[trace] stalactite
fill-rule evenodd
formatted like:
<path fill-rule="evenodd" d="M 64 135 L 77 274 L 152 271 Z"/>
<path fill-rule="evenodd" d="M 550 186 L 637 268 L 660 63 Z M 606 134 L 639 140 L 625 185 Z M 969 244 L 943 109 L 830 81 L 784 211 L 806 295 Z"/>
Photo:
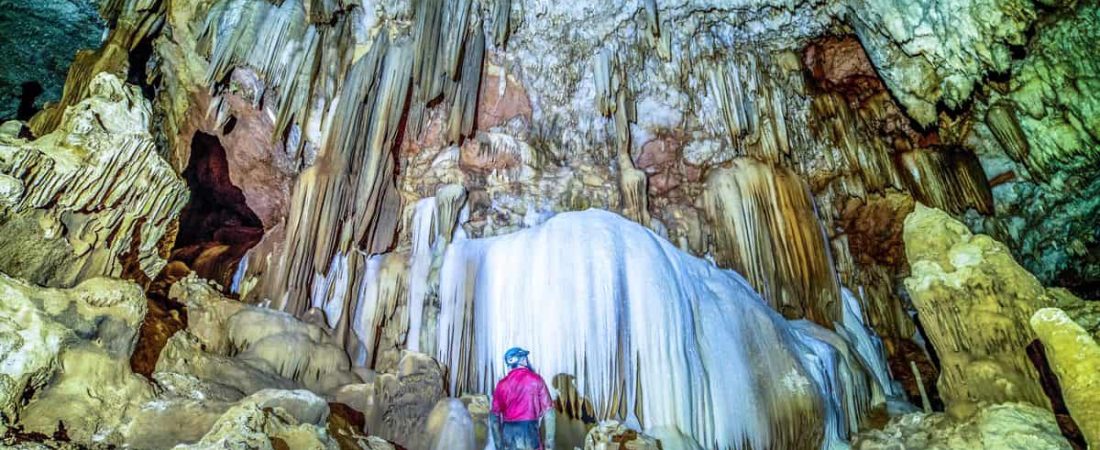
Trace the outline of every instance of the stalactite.
<path fill-rule="evenodd" d="M 495 0 L 493 3 L 493 33 L 495 46 L 502 49 L 506 47 L 509 38 L 512 31 L 511 14 L 513 0 Z"/>
<path fill-rule="evenodd" d="M 391 42 L 387 33 L 380 33 L 369 53 L 359 60 L 350 72 L 319 161 L 299 176 L 293 195 L 281 258 L 268 262 L 260 295 L 272 299 L 275 306 L 300 315 L 309 304 L 307 287 L 315 274 L 327 273 L 329 266 L 338 255 L 347 255 L 359 248 L 372 254 L 390 248 L 396 225 L 398 201 L 393 183 L 393 158 L 390 152 L 396 137 L 407 95 L 411 61 L 411 46 L 407 39 Z"/>
<path fill-rule="evenodd" d="M 257 103 L 275 94 L 277 101 L 275 108 L 276 115 L 273 136 L 283 138 L 289 127 L 296 123 L 303 127 L 312 120 L 311 114 L 316 98 L 331 102 L 326 93 L 337 91 L 351 63 L 352 23 L 343 14 L 328 22 L 313 24 L 300 3 L 289 0 L 277 6 L 270 3 L 239 0 L 224 0 L 207 19 L 204 30 L 199 36 L 198 48 L 209 48 L 210 60 L 207 75 L 207 83 L 215 95 L 225 88 L 224 83 L 235 68 L 244 66 L 254 69 L 266 82 L 265 90 L 252 99 Z M 295 150 L 300 152 L 306 141 L 302 138 Z"/>
<path fill-rule="evenodd" d="M 706 70 L 708 94 L 716 102 L 720 115 L 720 123 L 711 124 L 728 136 L 730 145 L 737 149 L 737 155 L 752 156 L 765 161 L 781 162 L 791 158 L 793 145 L 798 145 L 788 129 L 788 96 L 792 93 L 775 81 L 783 76 L 773 60 L 764 54 L 748 51 L 740 51 L 736 60 L 722 63 L 710 62 Z"/>
<path fill-rule="evenodd" d="M 748 158 L 740 158 L 732 161 L 732 167 L 713 170 L 708 177 L 704 200 L 706 213 L 713 230 L 715 260 L 724 267 L 729 267 L 744 275 L 770 304 L 789 318 L 808 318 L 829 328 L 840 316 L 839 287 L 822 229 L 806 184 L 793 172 Z"/>
<path fill-rule="evenodd" d="M 837 94 L 828 94 L 813 97 L 812 106 L 815 119 L 813 123 L 818 135 L 827 138 L 840 153 L 840 160 L 833 162 L 847 175 L 844 186 L 849 194 L 862 196 L 867 192 L 881 192 L 888 188 L 902 189 L 903 185 L 900 174 L 895 166 L 890 152 L 882 141 L 868 136 L 861 132 L 862 128 L 858 122 L 862 119 L 852 112 L 846 99 Z"/>
<path fill-rule="evenodd" d="M 354 0 L 306 0 L 302 2 L 306 10 L 306 14 L 309 19 L 310 23 L 321 24 L 332 22 L 337 12 L 341 12 L 354 5 L 358 6 L 358 2 Z"/>
<path fill-rule="evenodd" d="M 391 366 L 396 363 L 407 336 L 408 328 L 408 313 L 405 303 L 407 292 L 409 270 L 405 255 L 393 253 L 384 255 L 373 256 L 365 261 L 356 294 L 357 301 L 351 316 L 351 326 L 354 333 L 354 342 L 346 344 L 355 366 L 373 368 Z"/>
<path fill-rule="evenodd" d="M 837 441 L 822 442 L 826 422 L 833 439 L 846 439 L 848 424 L 842 408 L 860 411 L 870 393 L 853 353 L 830 331 L 819 328 L 811 335 L 801 334 L 758 299 L 741 276 L 685 254 L 646 229 L 611 213 L 592 210 L 558 215 L 538 227 L 489 239 L 455 241 L 448 249 L 442 272 L 439 357 L 450 369 L 451 393 L 486 392 L 505 371 L 499 358 L 502 351 L 516 345 L 532 350 L 531 359 L 541 374 L 557 374 L 582 397 L 571 405 L 590 405 L 598 418 L 626 419 L 662 439 L 693 439 L 707 449 L 772 448 L 826 448 Z M 584 244 L 561 246 L 562 241 Z"/>
<path fill-rule="evenodd" d="M 480 17 L 476 17 L 471 24 L 469 34 L 461 59 L 461 65 L 458 74 L 459 82 L 452 85 L 455 92 L 452 96 L 453 102 L 448 119 L 448 143 L 456 143 L 465 137 L 471 136 L 475 128 L 477 116 L 478 97 L 484 60 L 485 44 L 485 38 Z"/>
<path fill-rule="evenodd" d="M 414 135 L 419 133 L 426 105 L 441 98 L 444 105 L 449 105 L 448 136 L 449 142 L 455 142 L 472 133 L 476 117 L 476 106 L 485 48 L 485 38 L 480 13 L 472 10 L 472 0 L 424 0 L 416 3 L 415 12 L 416 20 L 413 27 L 414 53 L 413 70 L 416 101 L 410 114 L 410 130 Z"/>
<path fill-rule="evenodd" d="M 990 106 L 986 114 L 985 122 L 1006 153 L 1015 161 L 1027 164 L 1029 153 L 1029 146 L 1026 136 L 1020 127 L 1012 104 L 1008 102 L 999 102 Z"/>
<path fill-rule="evenodd" d="M 410 256 L 408 297 L 407 302 L 409 313 L 408 337 L 406 343 L 408 350 L 419 352 L 421 345 L 421 333 L 426 299 L 432 290 L 430 277 L 434 258 L 433 248 L 439 239 L 437 234 L 440 226 L 437 202 L 437 198 L 426 198 L 418 201 L 415 205 L 412 220 L 412 248 Z"/>
<path fill-rule="evenodd" d="M 622 210 L 624 214 L 639 223 L 647 226 L 651 223 L 648 207 L 648 177 L 644 172 L 635 168 L 631 152 L 631 124 L 637 121 L 634 100 L 627 84 L 627 77 L 619 60 L 613 54 L 611 49 L 604 49 L 594 61 L 594 79 L 596 90 L 597 110 L 606 117 L 611 117 L 615 136 L 615 142 L 619 174 L 620 190 L 622 194 Z"/>
<path fill-rule="evenodd" d="M 929 205 L 957 213 L 961 213 L 971 207 L 984 214 L 993 214 L 993 196 L 981 165 L 974 154 L 962 149 L 917 149 L 899 155 L 899 163 L 903 170 L 903 178 L 910 191 L 917 200 Z"/>

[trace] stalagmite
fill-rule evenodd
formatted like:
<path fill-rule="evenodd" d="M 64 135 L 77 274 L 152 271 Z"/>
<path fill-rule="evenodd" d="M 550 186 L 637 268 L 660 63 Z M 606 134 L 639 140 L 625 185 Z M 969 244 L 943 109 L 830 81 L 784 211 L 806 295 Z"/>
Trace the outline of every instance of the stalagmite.
<path fill-rule="evenodd" d="M 972 414 L 978 403 L 1026 402 L 1048 409 L 1050 404 L 1039 383 L 1038 374 L 1024 350 L 1036 337 L 1026 323 L 1038 309 L 1051 304 L 1051 300 L 1036 279 L 1017 265 L 1003 245 L 984 235 L 972 235 L 965 226 L 941 211 L 920 205 L 906 218 L 904 235 L 911 274 L 904 284 L 918 312 L 918 317 L 942 364 L 938 389 L 950 413 L 957 418 Z"/>
<path fill-rule="evenodd" d="M 689 436 L 708 449 L 757 448 L 818 448 L 826 422 L 848 428 L 839 404 L 865 404 L 868 393 L 840 380 L 836 366 L 821 359 L 836 358 L 836 350 L 816 336 L 840 339 L 824 328 L 812 336 L 802 336 L 758 298 L 740 276 L 685 254 L 647 230 L 606 211 L 562 213 L 538 227 L 495 238 L 457 241 L 448 248 L 441 274 L 439 357 L 449 368 L 451 393 L 486 392 L 506 372 L 499 359 L 505 349 L 516 345 L 532 350 L 532 363 L 547 379 L 572 380 L 578 395 L 591 404 L 597 417 L 625 419 L 661 439 Z M 831 424 L 829 437 L 845 437 Z"/>
<path fill-rule="evenodd" d="M 714 170 L 708 177 L 704 200 L 707 217 L 713 228 L 713 251 L 717 263 L 742 273 L 770 304 L 788 318 L 807 318 L 828 327 L 841 318 L 840 290 L 826 244 L 808 189 L 802 180 L 790 171 L 748 158 L 740 158 L 733 161 L 731 168 Z"/>
<path fill-rule="evenodd" d="M 430 439 L 430 443 L 426 448 L 430 450 L 475 450 L 474 435 L 474 424 L 469 412 L 460 400 L 453 398 L 440 400 L 432 410 L 427 421 L 427 435 Z"/>

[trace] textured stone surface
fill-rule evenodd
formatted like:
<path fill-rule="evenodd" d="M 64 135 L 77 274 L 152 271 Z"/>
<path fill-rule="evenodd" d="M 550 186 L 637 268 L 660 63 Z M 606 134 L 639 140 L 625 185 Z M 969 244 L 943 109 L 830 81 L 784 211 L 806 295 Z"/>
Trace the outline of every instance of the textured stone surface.
<path fill-rule="evenodd" d="M 959 0 L 925 3 L 915 0 L 857 0 L 844 3 L 845 16 L 867 48 L 870 57 L 888 87 L 915 120 L 926 127 L 938 121 L 937 103 L 941 103 L 950 109 L 957 110 L 964 107 L 987 74 L 1007 71 L 1011 62 L 1011 47 L 1025 45 L 1026 30 L 1037 19 L 1036 7 L 1031 2 L 1020 0 Z"/>
<path fill-rule="evenodd" d="M 0 121 L 17 118 L 25 119 L 45 102 L 55 102 L 60 99 L 67 71 L 77 51 L 81 49 L 93 49 L 98 47 L 105 31 L 105 26 L 97 11 L 97 0 L 45 0 L 32 2 L 19 0 L 2 0 L 0 4 L 0 29 L 5 30 L 0 36 L 0 59 L 5 62 L 0 72 Z"/>
<path fill-rule="evenodd" d="M 428 433 L 430 419 L 438 404 L 445 401 L 443 370 L 439 363 L 426 355 L 409 352 L 403 352 L 396 366 L 376 376 L 372 383 L 346 386 L 335 394 L 335 398 L 362 412 L 365 416 L 365 431 L 372 436 L 378 436 L 414 450 L 431 450 L 451 447 L 433 447 L 439 433 Z M 447 407 L 443 407 L 445 411 L 437 419 L 437 432 L 441 430 L 447 421 Z M 473 426 L 470 422 L 469 439 L 474 440 Z M 471 420 L 467 411 L 465 420 Z"/>
<path fill-rule="evenodd" d="M 982 232 L 989 233 L 1010 246 L 1020 263 L 1047 284 L 1064 286 L 1090 298 L 1100 294 L 1096 281 L 1100 276 L 1100 262 L 1097 249 L 1100 244 L 1100 157 L 1095 153 L 1100 146 L 1100 127 L 1099 50 L 1095 44 L 1100 35 L 1100 5 L 1091 1 L 1080 3 L 1054 20 L 1038 25 L 1025 57 L 1013 63 L 1010 78 L 1002 88 L 992 91 L 982 126 L 976 127 L 973 140 L 981 153 L 991 176 L 1010 174 L 1016 178 L 994 190 L 998 205 L 998 214 L 993 218 L 967 220 Z M 980 120 L 982 111 L 976 113 Z"/>
<path fill-rule="evenodd" d="M 323 328 L 297 320 L 285 313 L 259 307 L 224 298 L 206 281 L 192 276 L 175 283 L 170 296 L 188 307 L 188 328 L 170 338 L 156 366 L 156 373 L 173 373 L 192 376 L 202 381 L 234 390 L 241 395 L 248 395 L 267 387 L 286 389 L 304 387 L 318 393 L 329 393 L 344 385 L 359 382 L 359 377 L 350 371 L 350 362 L 344 350 L 336 344 Z"/>
<path fill-rule="evenodd" d="M 281 448 L 298 449 L 318 449 L 335 450 L 340 448 L 337 443 L 327 432 L 324 427 L 328 414 L 328 408 L 323 399 L 307 391 L 284 391 L 267 390 L 258 392 L 226 411 L 200 441 L 194 444 L 175 446 L 181 450 L 210 450 L 232 448 L 277 449 Z"/>
<path fill-rule="evenodd" d="M 591 429 L 585 439 L 584 450 L 657 450 L 661 448 L 655 439 L 645 436 L 627 428 L 618 422 L 612 421 L 603 421 Z"/>
<path fill-rule="evenodd" d="M 882 430 L 869 431 L 858 436 L 853 442 L 853 450 L 915 449 L 934 450 L 952 450 L 957 449 L 980 450 L 1066 450 L 1073 448 L 1061 435 L 1053 415 L 1049 411 L 1027 404 L 1007 403 L 980 408 L 970 419 L 956 420 L 943 413 L 912 413 L 895 418 Z"/>
<path fill-rule="evenodd" d="M 57 131 L 33 141 L 19 141 L 9 144 L 0 143 L 0 172 L 22 184 L 22 192 L 0 207 L 0 270 L 36 283 L 54 286 L 70 286 L 83 279 L 98 276 L 121 276 L 127 271 L 153 278 L 165 264 L 162 253 L 171 236 L 166 231 L 188 198 L 186 185 L 156 153 L 151 132 L 151 113 L 149 105 L 136 88 L 126 85 L 110 74 L 101 74 L 92 80 L 88 89 L 89 97 L 69 108 Z"/>
<path fill-rule="evenodd" d="M 53 435 L 61 425 L 69 437 L 79 442 L 99 442 L 121 444 L 126 422 L 137 409 L 139 404 L 152 398 L 153 390 L 145 381 L 129 371 L 129 355 L 135 343 L 137 329 L 145 313 L 145 300 L 136 284 L 99 278 L 88 280 L 71 289 L 44 289 L 0 274 L 0 361 L 0 428 L 16 425 L 27 431 Z"/>
<path fill-rule="evenodd" d="M 1028 358 L 1025 349 L 1036 337 L 1026 323 L 1035 312 L 1053 302 L 1037 279 L 1015 263 L 1005 246 L 984 235 L 973 235 L 963 224 L 944 213 L 918 204 L 914 212 L 906 218 L 904 235 L 911 274 L 905 281 L 905 286 L 915 305 L 929 341 L 936 349 L 942 369 L 938 383 L 939 391 L 950 413 L 959 418 L 968 416 L 979 403 L 1026 402 L 1045 408 L 1050 405 L 1039 384 L 1038 374 Z"/>

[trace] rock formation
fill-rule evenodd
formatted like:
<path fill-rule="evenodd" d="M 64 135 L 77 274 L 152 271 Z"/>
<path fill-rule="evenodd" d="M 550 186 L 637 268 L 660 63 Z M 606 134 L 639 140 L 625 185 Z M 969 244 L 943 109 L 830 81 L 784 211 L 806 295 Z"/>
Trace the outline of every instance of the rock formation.
<path fill-rule="evenodd" d="M 53 435 L 61 423 L 68 436 L 80 442 L 100 442 L 121 444 L 125 424 L 144 402 L 153 399 L 153 388 L 129 370 L 129 356 L 135 346 L 137 329 L 145 313 L 145 300 L 139 287 L 131 283 L 100 278 L 89 279 L 71 290 L 41 289 L 0 273 L 3 315 L 0 324 L 3 351 L 0 355 L 3 371 L 0 375 L 0 428 L 16 427 L 31 432 Z"/>
<path fill-rule="evenodd" d="M 974 415 L 963 421 L 958 421 L 943 413 L 924 414 L 916 413 L 903 416 L 892 421 L 882 430 L 871 431 L 856 438 L 853 445 L 855 450 L 870 450 L 896 448 L 947 449 L 971 448 L 975 449 L 1038 450 L 1067 450 L 1072 448 L 1060 434 L 1053 416 L 1043 409 L 1029 404 L 1007 403 L 977 410 Z"/>
<path fill-rule="evenodd" d="M 0 208 L 0 270 L 36 283 L 54 286 L 72 286 L 81 280 L 97 276 L 122 276 L 127 273 L 153 278 L 164 265 L 164 246 L 173 239 L 167 230 L 188 198 L 187 189 L 178 176 L 157 154 L 150 130 L 151 110 L 139 91 L 109 74 L 102 74 L 90 81 L 88 98 L 68 109 L 59 128 L 52 133 L 32 141 L 16 139 L 0 144 L 0 175 L 10 187 Z"/>
<path fill-rule="evenodd" d="M 906 250 L 912 272 L 905 282 L 906 289 L 912 297 L 925 332 L 940 358 L 941 370 L 938 388 L 950 412 L 957 417 L 968 417 L 978 403 L 1027 402 L 1047 409 L 1051 406 L 1040 385 L 1037 372 L 1024 350 L 1037 337 L 1026 323 L 1037 310 L 1053 304 L 1036 278 L 1017 265 L 1003 245 L 984 235 L 973 235 L 963 224 L 943 212 L 918 205 L 905 221 Z"/>
<path fill-rule="evenodd" d="M 1029 322 L 1043 344 L 1047 355 L 1058 378 L 1070 412 L 1090 446 L 1095 446 L 1100 440 L 1100 405 L 1095 394 L 1100 382 L 1100 347 L 1094 338 L 1062 311 L 1054 308 L 1038 310 Z"/>
<path fill-rule="evenodd" d="M 663 440 L 718 443 L 719 448 L 730 448 L 743 439 L 755 446 L 812 447 L 844 438 L 870 398 L 864 366 L 839 356 L 850 352 L 841 337 L 805 321 L 805 327 L 789 324 L 757 297 L 740 276 L 683 253 L 645 228 L 605 211 L 563 213 L 532 229 L 488 239 L 455 241 L 448 251 L 441 270 L 439 359 L 450 368 L 450 392 L 484 392 L 505 373 L 497 359 L 510 345 L 531 349 L 544 373 L 574 375 L 577 395 L 592 405 L 595 415 L 640 422 L 646 431 Z M 519 291 L 540 308 L 523 308 L 514 299 Z M 760 367 L 769 367 L 764 373 L 784 373 L 783 379 L 757 378 Z M 729 411 L 711 416 L 713 421 L 703 420 L 703 411 Z M 823 429 L 824 435 L 807 434 L 806 429 Z M 558 241 L 578 243 L 570 247 L 557 246 Z"/>

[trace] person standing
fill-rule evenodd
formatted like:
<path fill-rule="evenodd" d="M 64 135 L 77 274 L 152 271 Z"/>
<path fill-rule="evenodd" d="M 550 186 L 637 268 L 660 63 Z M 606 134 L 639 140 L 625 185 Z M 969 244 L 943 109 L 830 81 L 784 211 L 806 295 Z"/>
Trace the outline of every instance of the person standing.
<path fill-rule="evenodd" d="M 528 359 L 529 351 L 517 347 L 508 350 L 504 356 L 505 363 L 509 369 L 509 373 L 499 382 L 494 390 L 490 414 L 491 429 L 497 450 L 543 449 L 553 450 L 556 417 L 553 401 L 546 383 L 531 367 Z M 540 428 L 544 437 L 540 440 Z"/>

